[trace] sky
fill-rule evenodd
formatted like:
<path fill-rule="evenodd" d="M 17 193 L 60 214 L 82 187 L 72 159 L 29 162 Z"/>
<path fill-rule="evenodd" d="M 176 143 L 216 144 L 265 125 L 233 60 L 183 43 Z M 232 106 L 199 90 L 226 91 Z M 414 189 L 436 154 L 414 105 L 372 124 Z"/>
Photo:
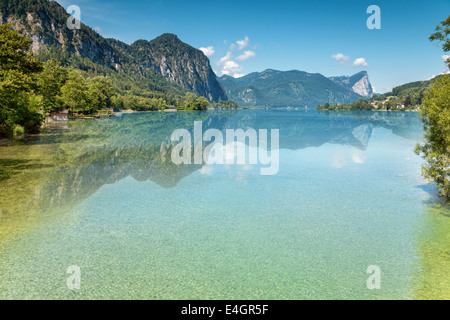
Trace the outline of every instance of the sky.
<path fill-rule="evenodd" d="M 363 70 L 368 72 L 372 84 L 378 94 L 390 91 L 393 87 L 409 82 L 429 79 L 441 73 L 449 72 L 444 60 L 445 56 L 440 44 L 428 40 L 438 24 L 450 15 L 450 0 L 340 0 L 291 1 L 281 0 L 229 0 L 225 1 L 203 0 L 57 0 L 66 9 L 71 5 L 79 5 L 81 12 L 81 21 L 105 37 L 117 39 L 129 44 L 140 39 L 151 40 L 164 33 L 175 33 L 182 41 L 202 50 L 210 59 L 212 67 L 218 76 L 225 74 L 236 77 L 269 69 L 286 71 L 298 70 L 330 76 L 352 75 Z M 379 19 L 373 20 L 375 12 L 367 8 L 375 4 L 380 10 Z M 379 29 L 368 29 L 368 19 L 371 25 L 379 21 Z"/>

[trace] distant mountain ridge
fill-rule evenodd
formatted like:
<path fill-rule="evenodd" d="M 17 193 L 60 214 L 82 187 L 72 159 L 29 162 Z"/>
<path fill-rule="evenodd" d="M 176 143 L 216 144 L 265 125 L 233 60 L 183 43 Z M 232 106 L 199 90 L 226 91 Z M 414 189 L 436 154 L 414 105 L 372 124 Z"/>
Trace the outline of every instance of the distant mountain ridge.
<path fill-rule="evenodd" d="M 13 29 L 18 30 L 33 41 L 31 48 L 33 52 L 38 53 L 48 50 L 57 51 L 59 55 L 64 54 L 88 59 L 95 63 L 108 68 L 116 72 L 123 72 L 136 81 L 148 81 L 155 90 L 165 90 L 165 88 L 173 88 L 172 92 L 177 91 L 176 87 L 184 88 L 206 98 L 211 101 L 228 100 L 210 65 L 209 59 L 199 50 L 192 47 L 178 39 L 175 35 L 165 34 L 151 41 L 140 40 L 130 45 L 117 40 L 104 38 L 88 26 L 81 24 L 81 29 L 70 30 L 67 26 L 67 20 L 70 16 L 63 7 L 54 1 L 42 0 L 0 0 L 0 24 L 11 23 Z M 57 55 L 53 53 L 52 57 Z"/>
<path fill-rule="evenodd" d="M 243 106 L 252 107 L 256 106 L 273 107 L 309 107 L 314 108 L 323 103 L 351 103 L 363 97 L 370 97 L 374 94 L 367 72 L 363 71 L 356 74 L 350 77 L 345 76 L 328 78 L 318 73 L 314 74 L 296 70 L 288 71 L 281 71 L 270 69 L 264 71 L 252 73 L 240 78 L 234 78 L 225 75 L 219 78 L 219 80 L 229 98 Z"/>

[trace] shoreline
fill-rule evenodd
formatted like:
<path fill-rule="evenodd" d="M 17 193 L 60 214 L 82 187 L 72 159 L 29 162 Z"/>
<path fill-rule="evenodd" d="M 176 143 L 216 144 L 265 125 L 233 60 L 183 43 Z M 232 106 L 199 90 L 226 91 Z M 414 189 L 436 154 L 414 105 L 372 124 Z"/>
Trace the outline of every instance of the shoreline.
<path fill-rule="evenodd" d="M 87 116 L 77 118 L 71 117 L 67 120 L 61 121 L 53 121 L 49 116 L 45 122 L 42 126 L 43 131 L 39 133 L 35 134 L 25 134 L 20 137 L 10 139 L 6 138 L 0 138 L 0 147 L 9 145 L 17 143 L 23 143 L 30 139 L 38 137 L 44 136 L 47 129 L 54 129 L 58 127 L 58 125 L 62 127 L 66 125 L 70 122 L 87 121 L 92 121 L 100 119 L 93 116 L 89 117 Z M 243 109 L 252 110 L 265 110 L 269 109 L 276 110 L 289 110 L 289 107 L 279 108 L 253 107 L 246 107 L 238 109 L 223 109 L 209 108 L 206 110 L 160 110 L 152 111 L 154 110 L 139 111 L 128 109 L 130 110 L 124 110 L 120 113 L 125 114 L 150 113 L 155 112 L 167 112 L 171 113 L 184 112 L 197 112 L 202 111 L 206 112 L 214 110 L 245 110 Z M 420 113 L 420 110 L 349 110 L 311 109 L 320 112 L 413 112 Z M 112 116 L 108 118 L 113 118 L 116 116 Z M 307 110 L 306 108 L 301 110 Z"/>

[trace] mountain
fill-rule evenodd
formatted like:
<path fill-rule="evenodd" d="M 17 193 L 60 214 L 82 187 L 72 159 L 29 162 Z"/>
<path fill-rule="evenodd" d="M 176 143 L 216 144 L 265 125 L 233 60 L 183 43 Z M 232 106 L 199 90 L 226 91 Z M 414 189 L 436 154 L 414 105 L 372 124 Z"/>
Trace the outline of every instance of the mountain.
<path fill-rule="evenodd" d="M 130 45 L 117 40 L 104 38 L 88 26 L 81 24 L 81 28 L 72 30 L 67 27 L 67 20 L 70 16 L 63 7 L 54 1 L 42 0 L 0 0 L 0 24 L 11 23 L 13 29 L 18 30 L 33 41 L 31 49 L 38 56 L 46 58 L 56 58 L 70 66 L 74 66 L 83 70 L 101 69 L 104 74 L 113 72 L 123 74 L 135 82 L 146 82 L 146 87 L 156 91 L 176 93 L 182 95 L 185 90 L 191 91 L 212 101 L 227 100 L 224 90 L 218 82 L 207 57 L 200 51 L 179 40 L 175 35 L 165 34 L 152 41 L 139 40 Z"/>
<path fill-rule="evenodd" d="M 218 83 L 217 78 L 210 65 L 209 59 L 205 56 L 203 52 L 188 45 L 180 41 L 176 35 L 170 34 L 164 34 L 159 37 L 151 41 L 140 40 L 132 44 L 130 48 L 133 55 L 140 65 L 146 68 L 152 68 L 167 78 L 189 90 L 207 98 L 211 101 L 228 100 L 220 84 Z"/>
<path fill-rule="evenodd" d="M 350 77 L 338 77 L 328 78 L 320 74 L 313 74 L 301 71 L 294 70 L 290 71 L 280 71 L 269 69 L 259 73 L 252 73 L 248 75 L 237 79 L 225 75 L 218 79 L 223 86 L 228 97 L 243 106 L 286 107 L 309 107 L 314 108 L 321 104 L 328 102 L 333 103 L 351 103 L 363 97 L 372 95 L 373 91 L 366 72 L 362 72 Z"/>
<path fill-rule="evenodd" d="M 334 77 L 329 78 L 333 81 L 343 86 L 364 97 L 369 98 L 373 96 L 373 89 L 370 83 L 369 77 L 366 71 L 362 71 L 350 77 L 346 76 Z"/>

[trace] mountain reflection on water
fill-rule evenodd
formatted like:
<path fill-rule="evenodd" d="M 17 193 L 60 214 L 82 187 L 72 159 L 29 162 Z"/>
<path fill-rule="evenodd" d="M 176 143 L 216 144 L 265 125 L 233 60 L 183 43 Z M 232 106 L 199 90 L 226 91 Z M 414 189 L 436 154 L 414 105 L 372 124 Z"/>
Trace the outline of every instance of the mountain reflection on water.
<path fill-rule="evenodd" d="M 23 145 L 25 159 L 27 146 L 51 145 L 56 147 L 51 152 L 51 165 L 47 164 L 48 168 L 42 171 L 39 188 L 41 206 L 46 207 L 62 201 L 76 203 L 87 197 L 105 184 L 111 184 L 124 178 L 130 176 L 139 181 L 151 180 L 165 188 L 174 187 L 181 179 L 202 168 L 202 165 L 174 165 L 171 160 L 171 150 L 176 144 L 169 139 L 175 129 L 188 129 L 192 133 L 195 121 L 203 121 L 203 130 L 217 129 L 225 133 L 225 129 L 280 129 L 280 149 L 300 150 L 309 147 L 319 147 L 325 143 L 349 145 L 364 151 L 369 144 L 374 125 L 391 129 L 394 134 L 410 139 L 418 139 L 421 124 L 414 113 L 362 112 L 316 112 L 280 110 L 225 110 L 221 111 L 163 113 L 143 113 L 127 114 L 120 118 L 104 121 L 90 121 L 70 123 L 67 130 L 50 130 L 42 136 Z"/>

